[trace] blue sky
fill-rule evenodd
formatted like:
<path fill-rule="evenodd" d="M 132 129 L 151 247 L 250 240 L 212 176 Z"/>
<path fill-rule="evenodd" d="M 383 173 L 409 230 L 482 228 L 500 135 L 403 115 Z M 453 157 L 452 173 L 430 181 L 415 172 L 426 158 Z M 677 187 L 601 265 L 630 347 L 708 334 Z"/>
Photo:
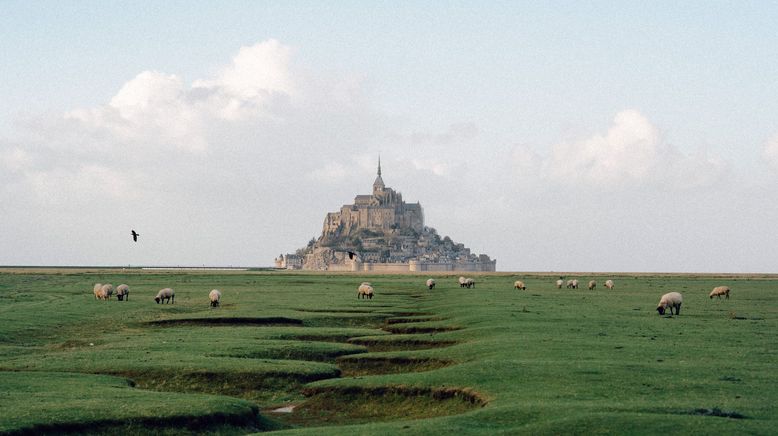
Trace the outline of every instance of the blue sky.
<path fill-rule="evenodd" d="M 306 2 L 1 2 L 0 7 L 0 154 L 0 175 L 8 221 L 23 235 L 0 241 L 11 248 L 30 241 L 30 249 L 4 250 L 0 263 L 83 263 L 260 264 L 304 244 L 319 229 L 325 214 L 369 189 L 376 154 L 385 156 L 385 182 L 425 206 L 428 223 L 478 251 L 497 257 L 500 270 L 533 269 L 766 271 L 775 268 L 765 257 L 776 254 L 775 236 L 763 234 L 778 212 L 770 205 L 778 161 L 771 151 L 778 131 L 778 5 L 762 2 Z M 230 251 L 228 241 L 243 237 L 250 219 L 230 225 L 205 216 L 192 222 L 219 229 L 218 236 L 199 244 L 172 246 L 161 253 L 82 254 L 101 240 L 97 237 L 71 252 L 66 237 L 49 244 L 40 234 L 56 235 L 78 225 L 78 207 L 126 204 L 126 194 L 147 205 L 155 202 L 133 187 L 150 183 L 155 163 L 137 160 L 138 173 L 110 180 L 122 188 L 77 194 L 103 176 L 120 177 L 116 154 L 133 149 L 164 157 L 177 177 L 166 181 L 179 196 L 161 202 L 171 206 L 170 216 L 219 203 L 229 189 L 236 203 L 220 205 L 233 213 L 248 207 L 255 221 L 276 229 L 287 220 L 258 206 L 234 205 L 253 198 L 271 203 L 295 217 L 284 232 L 251 230 L 257 244 Z M 186 173 L 211 174 L 205 164 L 215 164 L 248 182 L 241 186 L 221 186 L 218 179 L 190 190 Z M 236 58 L 269 72 L 274 83 L 233 82 L 223 71 L 240 70 Z M 716 208 L 702 200 L 740 205 L 731 232 L 717 238 L 729 225 L 719 218 L 705 220 Z M 122 136 L 119 124 L 139 130 L 168 115 L 175 131 L 149 129 L 143 138 Z M 454 205 L 463 203 L 494 211 L 489 229 Z M 569 255 L 554 247 L 598 245 L 598 259 Z M 22 219 L 33 211 L 64 217 L 63 224 L 40 217 L 35 229 Z M 563 219 L 547 201 L 568 202 L 578 220 Z M 164 108 L 137 96 L 170 91 Z M 664 241 L 675 255 L 658 255 L 656 243 L 641 240 L 646 235 Z M 645 219 L 647 200 L 654 208 L 671 209 L 648 223 Z M 711 260 L 717 251 L 739 243 L 733 258 Z M 293 174 L 283 195 L 266 187 Z M 263 110 L 237 113 L 228 103 L 261 106 Z M 223 94 L 224 100 L 199 100 L 203 89 Z M 271 89 L 274 100 L 257 100 L 256 89 Z M 149 222 L 157 211 L 125 211 Z M 78 185 L 64 176 L 71 170 L 83 176 Z M 512 246 L 533 247 L 534 256 L 512 250 Z M 107 233 L 113 223 L 100 221 L 92 224 Z M 58 190 L 40 188 L 58 177 Z M 175 234 L 160 223 L 158 232 Z M 603 208 L 619 210 L 601 217 Z M 192 118 L 182 123 L 181 109 Z M 269 112 L 277 122 L 266 125 Z"/>

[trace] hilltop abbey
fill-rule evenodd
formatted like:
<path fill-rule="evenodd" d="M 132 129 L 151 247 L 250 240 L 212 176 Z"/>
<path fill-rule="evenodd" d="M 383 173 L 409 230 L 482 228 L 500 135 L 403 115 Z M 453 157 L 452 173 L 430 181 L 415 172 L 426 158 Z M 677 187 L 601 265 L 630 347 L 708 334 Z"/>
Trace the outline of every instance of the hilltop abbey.
<path fill-rule="evenodd" d="M 422 206 L 418 203 L 405 203 L 401 194 L 385 186 L 381 172 L 381 166 L 379 158 L 377 175 L 370 195 L 356 195 L 353 204 L 343 205 L 338 212 L 329 212 L 324 221 L 322 235 L 294 254 L 280 255 L 274 260 L 277 268 L 341 271 L 371 271 L 392 272 L 415 271 L 496 271 L 496 261 L 483 254 L 479 255 L 472 254 L 464 245 L 455 243 L 448 237 L 440 238 L 435 229 L 425 226 Z"/>

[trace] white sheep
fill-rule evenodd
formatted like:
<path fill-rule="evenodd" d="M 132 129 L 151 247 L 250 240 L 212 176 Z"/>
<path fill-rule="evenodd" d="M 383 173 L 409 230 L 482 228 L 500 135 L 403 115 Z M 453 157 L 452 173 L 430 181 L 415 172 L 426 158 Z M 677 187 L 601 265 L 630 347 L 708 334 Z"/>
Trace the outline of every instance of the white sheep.
<path fill-rule="evenodd" d="M 372 298 L 374 293 L 374 289 L 373 288 L 369 283 L 365 282 L 359 286 L 358 291 L 358 299 L 365 298 L 373 299 Z"/>
<path fill-rule="evenodd" d="M 670 292 L 662 296 L 656 310 L 658 311 L 660 315 L 664 315 L 665 310 L 669 308 L 671 316 L 673 314 L 673 309 L 675 309 L 675 315 L 679 315 L 682 302 L 682 295 L 677 292 Z"/>
<path fill-rule="evenodd" d="M 101 300 L 107 300 L 108 296 L 106 290 L 102 287 L 101 287 L 95 291 L 95 298 Z"/>
<path fill-rule="evenodd" d="M 567 280 L 566 287 L 568 288 L 577 289 L 578 287 L 578 281 L 577 279 Z"/>
<path fill-rule="evenodd" d="M 209 294 L 210 306 L 213 307 L 219 307 L 220 305 L 220 300 L 222 295 L 220 291 L 216 289 L 212 289 Z"/>
<path fill-rule="evenodd" d="M 99 299 L 98 294 L 100 293 L 102 286 L 102 284 L 100 283 L 96 283 L 93 288 L 93 292 L 95 297 L 95 299 Z"/>
<path fill-rule="evenodd" d="M 558 289 L 561 289 L 562 285 L 563 287 L 564 281 L 562 279 L 558 279 L 556 282 L 556 285 Z"/>
<path fill-rule="evenodd" d="M 611 290 L 615 287 L 613 280 L 608 279 L 605 283 L 605 287 Z"/>
<path fill-rule="evenodd" d="M 467 278 L 465 282 L 465 286 L 469 289 L 470 288 L 475 287 L 475 281 L 471 278 Z"/>
<path fill-rule="evenodd" d="M 720 300 L 722 295 L 725 295 L 726 299 L 729 299 L 729 294 L 731 290 L 728 286 L 718 286 L 713 289 L 709 295 L 710 299 L 711 299 L 715 296 L 717 296 Z"/>
<path fill-rule="evenodd" d="M 597 283 L 595 280 L 592 280 L 588 282 L 588 289 L 590 290 L 592 290 L 596 289 Z"/>
<path fill-rule="evenodd" d="M 118 301 L 122 301 L 126 296 L 126 298 L 128 302 L 129 296 L 129 286 L 125 284 L 121 284 L 116 287 L 116 293 Z"/>
<path fill-rule="evenodd" d="M 114 288 L 112 284 L 104 284 L 101 289 L 102 289 L 106 296 L 106 299 L 110 299 L 114 292 Z"/>
<path fill-rule="evenodd" d="M 158 305 L 164 300 L 169 303 L 174 304 L 174 300 L 175 296 L 174 290 L 170 288 L 164 288 L 159 291 L 154 299 Z"/>
<path fill-rule="evenodd" d="M 458 280 L 460 287 L 464 287 L 468 285 L 466 283 L 467 281 L 466 277 L 460 276 Z"/>
<path fill-rule="evenodd" d="M 514 286 L 515 289 L 526 290 L 526 286 L 524 282 L 520 280 L 516 280 L 518 281 L 515 281 Z"/>
<path fill-rule="evenodd" d="M 426 286 L 427 286 L 429 290 L 431 290 L 435 287 L 436 283 L 434 279 L 431 278 L 426 281 Z"/>

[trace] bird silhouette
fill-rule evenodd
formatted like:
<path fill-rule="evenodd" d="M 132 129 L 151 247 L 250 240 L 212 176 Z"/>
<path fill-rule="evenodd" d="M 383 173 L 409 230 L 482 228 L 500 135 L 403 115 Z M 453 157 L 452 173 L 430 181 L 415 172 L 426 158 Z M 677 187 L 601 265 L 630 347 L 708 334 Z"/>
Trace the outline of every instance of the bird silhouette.
<path fill-rule="evenodd" d="M 137 242 L 139 234 L 133 229 L 132 231 L 131 229 L 131 234 L 134 242 Z"/>
<path fill-rule="evenodd" d="M 349 251 L 348 250 L 348 255 L 350 260 L 356 259 L 354 258 L 358 256 L 357 255 L 355 252 Z"/>

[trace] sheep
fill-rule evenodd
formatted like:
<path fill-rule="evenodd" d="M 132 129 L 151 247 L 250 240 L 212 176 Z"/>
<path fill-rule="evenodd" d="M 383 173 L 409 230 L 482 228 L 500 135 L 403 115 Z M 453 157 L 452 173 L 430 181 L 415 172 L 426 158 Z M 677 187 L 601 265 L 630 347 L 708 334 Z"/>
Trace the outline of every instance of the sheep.
<path fill-rule="evenodd" d="M 465 282 L 465 285 L 468 289 L 472 287 L 475 287 L 475 281 L 471 278 L 467 278 Z"/>
<path fill-rule="evenodd" d="M 175 296 L 174 290 L 170 288 L 164 288 L 159 291 L 155 297 L 154 300 L 159 304 L 164 300 L 169 303 L 174 304 L 174 300 Z"/>
<path fill-rule="evenodd" d="M 524 282 L 520 280 L 516 280 L 514 284 L 514 288 L 517 289 L 526 290 L 526 287 Z"/>
<path fill-rule="evenodd" d="M 664 315 L 665 310 L 669 308 L 671 316 L 673 314 L 673 309 L 675 309 L 675 315 L 679 315 L 682 302 L 682 295 L 677 292 L 670 292 L 662 296 L 656 310 L 658 311 L 659 315 Z"/>
<path fill-rule="evenodd" d="M 212 289 L 209 294 L 210 306 L 213 307 L 219 307 L 220 305 L 220 300 L 222 295 L 220 291 L 216 289 Z"/>
<path fill-rule="evenodd" d="M 106 290 L 102 287 L 101 287 L 95 291 L 95 298 L 101 300 L 107 300 L 108 296 Z"/>
<path fill-rule="evenodd" d="M 461 288 L 467 286 L 466 282 L 467 280 L 465 277 L 461 276 L 460 276 L 458 280 L 459 284 Z"/>
<path fill-rule="evenodd" d="M 426 286 L 427 286 L 429 290 L 431 290 L 435 287 L 436 283 L 434 279 L 431 278 L 426 281 Z"/>
<path fill-rule="evenodd" d="M 574 280 L 570 279 L 566 281 L 566 288 L 570 289 L 571 287 L 572 289 L 572 285 L 573 281 Z"/>
<path fill-rule="evenodd" d="M 615 287 L 613 280 L 610 280 L 610 279 L 605 282 L 605 287 L 611 290 Z"/>
<path fill-rule="evenodd" d="M 731 290 L 728 286 L 718 286 L 713 289 L 709 295 L 710 299 L 711 299 L 715 296 L 717 296 L 720 300 L 722 295 L 725 295 L 725 299 L 729 299 L 729 294 Z"/>
<path fill-rule="evenodd" d="M 359 286 L 357 296 L 358 294 L 358 299 L 365 298 L 367 298 L 372 299 L 374 291 L 373 287 L 369 284 L 369 283 L 365 282 Z"/>
<path fill-rule="evenodd" d="M 93 288 L 93 294 L 94 292 L 95 299 L 99 299 L 98 294 L 99 294 L 102 287 L 102 284 L 100 283 L 96 283 Z"/>
<path fill-rule="evenodd" d="M 129 289 L 128 285 L 124 284 L 123 284 L 116 286 L 116 293 L 118 301 L 122 301 L 126 296 L 127 302 L 129 298 Z"/>
<path fill-rule="evenodd" d="M 566 287 L 568 288 L 577 289 L 578 287 L 578 281 L 577 279 L 567 280 Z"/>
<path fill-rule="evenodd" d="M 104 292 L 106 296 L 105 298 L 108 299 L 112 296 L 114 292 L 114 288 L 112 284 L 103 284 L 101 288 Z"/>
<path fill-rule="evenodd" d="M 588 282 L 588 289 L 590 290 L 592 290 L 596 289 L 597 283 L 595 280 L 592 280 Z"/>
<path fill-rule="evenodd" d="M 564 281 L 562 279 L 558 279 L 556 282 L 556 285 L 558 289 L 561 289 L 562 285 L 563 287 Z"/>

